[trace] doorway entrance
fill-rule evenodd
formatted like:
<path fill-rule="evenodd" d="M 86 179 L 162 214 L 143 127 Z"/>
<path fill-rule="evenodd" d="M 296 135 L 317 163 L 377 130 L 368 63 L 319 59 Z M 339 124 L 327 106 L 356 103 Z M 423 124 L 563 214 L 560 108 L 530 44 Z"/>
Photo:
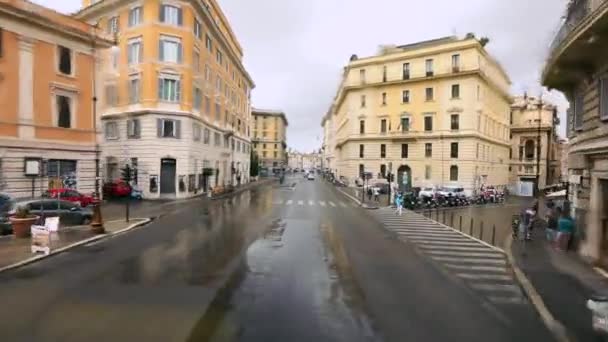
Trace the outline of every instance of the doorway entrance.
<path fill-rule="evenodd" d="M 405 165 L 401 165 L 398 170 L 397 173 L 397 178 L 398 186 L 400 191 L 410 191 L 412 186 L 412 178 L 411 169 L 409 166 Z"/>
<path fill-rule="evenodd" d="M 599 222 L 602 235 L 601 244 L 601 257 L 602 263 L 604 267 L 608 267 L 608 179 L 599 179 L 599 196 L 601 200 L 600 205 Z"/>
<path fill-rule="evenodd" d="M 161 159 L 160 187 L 160 194 L 176 194 L 176 160 L 167 158 L 165 159 Z"/>

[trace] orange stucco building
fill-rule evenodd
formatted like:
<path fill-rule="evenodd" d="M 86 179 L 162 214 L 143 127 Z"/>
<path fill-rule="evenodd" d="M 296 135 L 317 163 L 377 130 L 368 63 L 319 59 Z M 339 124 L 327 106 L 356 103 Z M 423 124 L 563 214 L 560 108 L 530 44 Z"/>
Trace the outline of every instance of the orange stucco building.
<path fill-rule="evenodd" d="M 35 196 L 51 187 L 63 186 L 64 181 L 69 186 L 85 192 L 94 192 L 96 142 L 93 93 L 95 76 L 95 53 L 111 46 L 113 42 L 100 31 L 81 21 L 27 1 L 19 0 L 0 0 L 0 190 L 17 198 Z"/>

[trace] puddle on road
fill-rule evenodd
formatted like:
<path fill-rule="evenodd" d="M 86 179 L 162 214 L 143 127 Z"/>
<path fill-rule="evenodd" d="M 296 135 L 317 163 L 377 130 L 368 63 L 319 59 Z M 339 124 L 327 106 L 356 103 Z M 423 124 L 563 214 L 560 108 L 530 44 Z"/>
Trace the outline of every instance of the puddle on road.
<path fill-rule="evenodd" d="M 311 220 L 286 219 L 271 222 L 264 234 L 249 247 L 242 263 L 226 287 L 222 289 L 193 330 L 188 341 L 215 341 L 220 342 L 243 341 L 380 341 L 364 311 L 364 300 L 352 277 L 347 256 L 331 226 L 325 225 L 318 229 L 318 224 Z"/>

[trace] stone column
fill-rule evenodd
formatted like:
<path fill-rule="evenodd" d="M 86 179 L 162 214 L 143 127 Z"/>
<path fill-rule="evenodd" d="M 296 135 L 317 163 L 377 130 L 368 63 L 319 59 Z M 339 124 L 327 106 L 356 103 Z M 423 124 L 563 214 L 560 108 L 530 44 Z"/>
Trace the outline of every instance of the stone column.
<path fill-rule="evenodd" d="M 33 52 L 35 40 L 24 36 L 19 36 L 19 89 L 18 108 L 19 138 L 31 140 L 35 138 L 34 121 L 34 110 L 33 106 L 34 86 L 33 82 L 34 62 L 34 57 Z"/>

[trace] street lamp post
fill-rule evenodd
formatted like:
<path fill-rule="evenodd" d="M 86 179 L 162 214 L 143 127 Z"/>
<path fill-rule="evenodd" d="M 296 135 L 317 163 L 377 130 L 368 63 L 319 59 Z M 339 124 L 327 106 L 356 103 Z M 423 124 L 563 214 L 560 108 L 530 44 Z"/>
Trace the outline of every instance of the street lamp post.
<path fill-rule="evenodd" d="M 93 118 L 94 140 L 95 146 L 95 180 L 94 182 L 95 190 L 94 194 L 95 200 L 93 204 L 93 216 L 90 224 L 93 232 L 97 234 L 103 234 L 105 230 L 103 223 L 103 219 L 101 211 L 101 204 L 100 200 L 101 196 L 100 189 L 100 151 L 98 139 L 97 110 L 97 103 L 98 99 L 96 95 L 96 78 L 98 63 L 96 44 L 96 35 L 99 28 L 99 21 L 94 26 L 94 33 L 92 37 L 92 54 L 94 62 L 94 65 L 92 69 L 92 92 L 93 96 L 92 98 L 93 106 L 92 110 Z"/>

